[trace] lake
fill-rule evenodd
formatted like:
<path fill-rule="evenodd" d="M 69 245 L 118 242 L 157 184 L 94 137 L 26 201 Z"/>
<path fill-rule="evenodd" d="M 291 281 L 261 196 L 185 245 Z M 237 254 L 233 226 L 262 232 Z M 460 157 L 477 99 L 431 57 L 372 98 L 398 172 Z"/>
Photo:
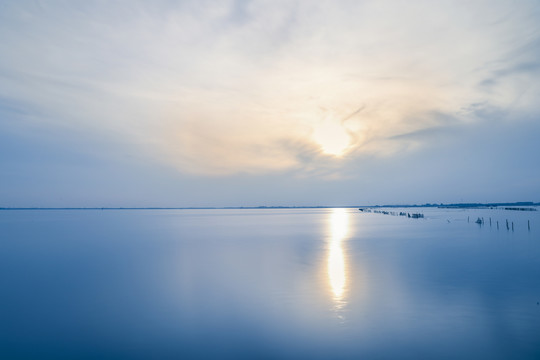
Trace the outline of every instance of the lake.
<path fill-rule="evenodd" d="M 498 209 L 460 209 L 412 208 L 385 210 L 424 213 L 423 219 L 362 212 L 357 209 L 233 209 L 205 210 L 0 210 L 0 359 L 168 358 L 347 359 L 408 359 L 431 358 L 539 359 L 540 351 L 540 211 L 529 212 Z M 474 223 L 478 218 L 484 218 L 484 224 Z"/>

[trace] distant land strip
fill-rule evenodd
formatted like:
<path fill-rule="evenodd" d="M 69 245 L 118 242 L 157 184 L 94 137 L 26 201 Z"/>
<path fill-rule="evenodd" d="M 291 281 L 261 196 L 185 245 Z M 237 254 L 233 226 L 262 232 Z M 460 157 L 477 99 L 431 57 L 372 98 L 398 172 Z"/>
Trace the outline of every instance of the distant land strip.
<path fill-rule="evenodd" d="M 504 210 L 522 210 L 522 208 L 509 208 L 513 206 L 521 207 L 524 206 L 540 206 L 540 202 L 507 202 L 505 203 L 471 203 L 441 204 L 429 203 L 424 204 L 378 205 L 334 206 L 240 206 L 218 207 L 0 207 L 0 210 L 198 210 L 241 209 L 315 209 L 338 208 L 410 208 L 425 207 L 452 208 L 479 208 L 500 207 L 504 206 L 509 207 Z"/>

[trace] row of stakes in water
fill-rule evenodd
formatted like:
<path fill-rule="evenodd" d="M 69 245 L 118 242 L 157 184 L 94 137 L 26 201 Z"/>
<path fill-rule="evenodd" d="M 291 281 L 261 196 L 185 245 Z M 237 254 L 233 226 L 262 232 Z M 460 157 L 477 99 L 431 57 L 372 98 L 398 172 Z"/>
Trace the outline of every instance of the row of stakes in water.
<path fill-rule="evenodd" d="M 406 216 L 409 218 L 424 218 L 424 214 L 420 213 L 415 213 L 397 212 L 381 210 L 377 210 L 358 208 L 362 212 L 371 213 L 375 213 L 394 216 Z M 508 219 L 506 219 L 506 227 L 508 231 L 511 228 L 514 232 L 514 222 L 509 223 Z M 479 218 L 474 222 L 480 225 L 484 225 L 484 218 L 477 217 Z M 527 223 L 528 227 L 529 232 L 530 230 L 530 219 Z M 492 220 L 490 216 L 489 221 L 490 226 L 492 226 Z M 499 228 L 499 221 L 496 221 L 497 230 Z M 470 222 L 470 218 L 468 216 L 468 222 Z"/>
<path fill-rule="evenodd" d="M 397 212 L 381 210 L 376 210 L 359 208 L 360 212 L 371 213 L 375 213 L 394 216 L 405 216 L 409 218 L 424 218 L 424 214 L 420 213 L 415 213 Z"/>
<path fill-rule="evenodd" d="M 484 218 L 482 217 L 481 219 L 479 216 L 475 222 L 481 226 L 484 225 Z M 507 218 L 506 221 L 506 226 L 507 230 L 510 230 L 510 224 Z M 511 222 L 511 230 L 514 231 L 514 222 Z M 530 230 L 530 220 L 527 221 L 528 227 L 529 232 Z M 498 230 L 499 230 L 499 221 L 496 221 L 496 225 Z M 492 221 L 490 216 L 489 221 L 490 226 L 492 226 Z M 470 221 L 468 216 L 468 222 Z"/>

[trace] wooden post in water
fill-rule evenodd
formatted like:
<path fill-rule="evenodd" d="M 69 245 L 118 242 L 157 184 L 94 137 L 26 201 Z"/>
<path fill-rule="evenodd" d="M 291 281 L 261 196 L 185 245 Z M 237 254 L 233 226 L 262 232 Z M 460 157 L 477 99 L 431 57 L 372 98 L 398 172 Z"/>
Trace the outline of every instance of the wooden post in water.
<path fill-rule="evenodd" d="M 514 222 L 512 222 L 512 231 L 514 231 Z"/>
<path fill-rule="evenodd" d="M 509 230 L 509 226 L 507 218 L 506 220 L 506 224 L 507 230 Z"/>
<path fill-rule="evenodd" d="M 499 223 L 497 220 L 496 224 L 497 222 L 497 230 L 499 230 Z"/>
<path fill-rule="evenodd" d="M 490 228 L 492 224 L 491 216 L 489 219 L 490 223 Z"/>
<path fill-rule="evenodd" d="M 528 229 L 530 232 L 530 220 L 528 220 Z"/>

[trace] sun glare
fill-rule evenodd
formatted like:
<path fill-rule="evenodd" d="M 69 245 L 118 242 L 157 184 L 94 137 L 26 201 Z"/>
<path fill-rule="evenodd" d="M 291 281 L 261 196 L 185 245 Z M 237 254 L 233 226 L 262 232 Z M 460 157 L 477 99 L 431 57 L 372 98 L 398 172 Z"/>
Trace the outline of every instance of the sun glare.
<path fill-rule="evenodd" d="M 313 134 L 313 138 L 321 147 L 323 153 L 330 155 L 339 156 L 343 155 L 350 142 L 350 137 L 346 130 L 339 122 L 333 121 L 330 119 L 326 119 L 323 123 L 315 127 Z"/>

